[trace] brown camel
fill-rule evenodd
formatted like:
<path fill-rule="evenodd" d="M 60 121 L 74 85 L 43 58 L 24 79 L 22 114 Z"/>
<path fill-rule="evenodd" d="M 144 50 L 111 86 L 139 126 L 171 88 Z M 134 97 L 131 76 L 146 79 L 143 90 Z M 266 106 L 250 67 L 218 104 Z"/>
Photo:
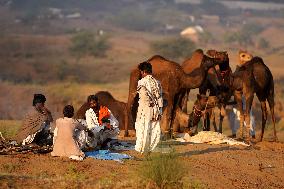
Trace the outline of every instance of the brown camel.
<path fill-rule="evenodd" d="M 255 93 L 261 103 L 262 117 L 262 125 L 261 134 L 258 140 L 262 141 L 266 122 L 267 120 L 267 115 L 266 100 L 268 103 L 270 108 L 272 119 L 274 131 L 274 141 L 278 140 L 277 139 L 275 124 L 274 107 L 274 84 L 273 77 L 270 70 L 263 62 L 262 58 L 258 57 L 254 57 L 250 54 L 244 51 L 240 51 L 239 54 L 240 62 L 240 66 L 236 70 L 233 75 L 232 88 L 233 86 L 235 99 L 237 102 L 238 108 L 240 112 L 240 125 L 239 134 L 242 139 L 243 133 L 244 119 L 246 123 L 246 127 L 245 138 L 249 141 L 249 127 L 250 119 L 249 112 L 250 112 L 254 96 Z M 246 108 L 247 109 L 243 110 L 242 95 L 244 95 L 246 103 Z"/>
<path fill-rule="evenodd" d="M 216 104 L 215 108 L 209 109 L 206 113 L 203 125 L 204 130 L 210 130 L 210 121 L 212 121 L 214 128 L 215 132 L 219 132 L 222 133 L 222 127 L 224 116 L 226 115 L 225 110 L 227 104 L 233 102 L 229 102 L 233 94 L 233 90 L 230 89 L 230 78 L 232 74 L 232 71 L 229 64 L 229 57 L 226 62 L 225 60 L 223 63 L 216 66 L 218 79 L 220 81 L 221 85 L 217 88 L 212 84 L 212 79 L 211 81 L 209 77 L 206 80 L 200 88 L 199 93 L 205 95 L 207 90 L 209 90 L 209 98 L 211 101 L 215 99 L 215 104 Z M 210 57 L 219 56 L 218 54 L 227 54 L 227 52 L 225 51 L 208 50 L 207 53 Z M 219 122 L 218 127 L 217 129 L 217 122 Z"/>
<path fill-rule="evenodd" d="M 207 72 L 209 68 L 223 61 L 223 59 L 219 57 L 217 58 L 212 58 L 205 56 L 202 57 L 202 62 L 199 67 L 195 67 L 189 74 L 185 74 L 181 66 L 177 63 L 166 59 L 158 55 L 156 55 L 146 61 L 152 64 L 153 76 L 161 82 L 163 93 L 163 98 L 167 103 L 163 110 L 163 115 L 161 121 L 161 131 L 165 134 L 169 133 L 172 119 L 175 102 L 178 100 L 180 92 L 185 89 L 189 89 L 198 88 L 206 77 Z M 126 121 L 130 116 L 134 122 L 136 117 L 137 107 L 137 100 L 138 96 L 136 90 L 138 80 L 141 78 L 138 68 L 135 68 L 131 73 L 130 77 L 129 92 L 127 107 L 128 111 L 128 117 L 126 117 Z M 125 135 L 127 135 L 127 131 L 130 124 L 133 125 L 128 119 L 125 129 Z"/>
<path fill-rule="evenodd" d="M 199 87 L 200 93 L 201 94 L 205 96 L 208 88 L 208 84 L 212 90 L 217 93 L 217 92 L 222 85 L 221 80 L 221 75 L 217 73 L 216 66 L 208 69 L 207 75 L 206 78 Z M 185 73 L 190 73 L 192 70 L 192 66 L 201 62 L 200 60 L 205 56 L 202 51 L 196 51 L 191 58 L 183 62 L 182 67 Z M 224 52 L 213 53 L 207 53 L 211 51 L 218 52 L 214 50 L 210 50 L 206 53 L 208 54 L 213 58 L 220 58 L 224 61 L 221 61 L 217 66 L 223 68 L 225 64 L 227 65 L 229 61 L 229 59 L 228 55 L 226 51 Z M 186 88 L 186 90 L 181 91 L 179 104 L 176 104 L 176 107 L 180 106 L 183 112 L 187 112 L 187 105 L 188 95 L 190 90 Z M 178 124 L 178 121 L 174 121 L 172 126 L 174 134 L 180 132 L 180 126 L 182 126 Z"/>

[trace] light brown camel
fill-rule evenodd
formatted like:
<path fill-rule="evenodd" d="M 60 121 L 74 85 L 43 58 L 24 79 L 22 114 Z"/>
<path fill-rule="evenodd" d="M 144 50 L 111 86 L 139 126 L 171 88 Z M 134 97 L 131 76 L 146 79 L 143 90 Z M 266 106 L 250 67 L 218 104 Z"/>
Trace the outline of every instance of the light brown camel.
<path fill-rule="evenodd" d="M 233 79 L 232 86 L 235 91 L 234 93 L 235 99 L 237 102 L 238 108 L 240 112 L 240 126 L 238 134 L 242 139 L 243 133 L 244 119 L 246 123 L 246 129 L 245 136 L 246 140 L 249 140 L 249 134 L 250 112 L 254 96 L 256 94 L 261 104 L 262 116 L 262 127 L 260 136 L 258 140 L 262 141 L 266 122 L 267 120 L 267 114 L 266 101 L 268 102 L 270 109 L 272 118 L 274 133 L 274 141 L 278 140 L 277 139 L 275 124 L 274 107 L 274 83 L 272 74 L 268 67 L 263 62 L 262 58 L 258 57 L 254 57 L 250 54 L 244 51 L 240 51 L 239 54 L 240 62 L 240 66 L 236 70 L 233 75 Z M 245 104 L 246 109 L 243 111 L 242 94 L 245 98 Z"/>
<path fill-rule="evenodd" d="M 205 95 L 208 88 L 207 86 L 210 85 L 210 88 L 216 92 L 218 91 L 221 86 L 221 78 L 220 74 L 218 74 L 215 67 L 212 67 L 208 69 L 208 70 L 206 78 L 199 87 L 200 93 L 200 94 Z M 204 56 L 203 51 L 199 50 L 193 54 L 191 58 L 183 62 L 182 66 L 184 73 L 188 73 L 192 72 L 192 67 L 197 64 L 198 66 L 205 55 Z M 180 106 L 183 112 L 187 112 L 187 104 L 188 96 L 190 89 L 185 89 L 181 91 L 179 98 L 178 104 L 176 104 L 176 107 Z M 216 66 L 223 67 L 224 67 L 224 64 L 228 64 L 229 60 L 229 59 L 228 55 L 226 51 L 212 54 L 208 53 L 209 52 L 214 50 L 210 50 L 206 52 L 213 58 L 220 58 L 223 60 Z M 173 131 L 174 134 L 180 132 L 180 127 L 182 126 L 177 123 L 179 122 L 174 120 L 172 125 Z M 175 120 L 175 115 L 174 118 Z"/>
<path fill-rule="evenodd" d="M 146 61 L 152 64 L 153 76 L 161 82 L 163 93 L 163 98 L 168 103 L 163 109 L 163 115 L 161 121 L 161 129 L 164 134 L 169 133 L 172 119 L 174 106 L 179 97 L 180 91 L 185 89 L 189 89 L 198 88 L 206 77 L 207 72 L 209 68 L 223 61 L 222 58 L 212 58 L 205 56 L 202 57 L 202 62 L 199 67 L 195 67 L 189 74 L 185 74 L 181 66 L 177 63 L 166 59 L 158 55 L 156 55 Z M 138 81 L 141 77 L 138 68 L 135 68 L 131 73 L 130 78 L 129 89 L 128 104 L 127 102 L 128 115 L 126 118 L 127 121 L 128 117 L 132 117 L 132 120 L 135 121 L 136 117 L 137 109 L 138 105 L 136 105 L 138 96 L 136 90 Z M 132 123 L 128 120 L 125 129 L 126 130 L 125 135 L 127 135 L 127 131 L 130 125 L 135 125 L 133 121 Z"/>

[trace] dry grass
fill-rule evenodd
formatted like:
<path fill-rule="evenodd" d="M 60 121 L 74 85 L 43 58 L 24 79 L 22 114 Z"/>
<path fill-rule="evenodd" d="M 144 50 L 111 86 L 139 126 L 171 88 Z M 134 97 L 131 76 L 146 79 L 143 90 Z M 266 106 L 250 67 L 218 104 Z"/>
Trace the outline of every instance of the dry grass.
<path fill-rule="evenodd" d="M 4 138 L 9 138 L 15 136 L 20 126 L 21 122 L 22 121 L 12 120 L 0 120 L 0 131 L 2 134 Z"/>

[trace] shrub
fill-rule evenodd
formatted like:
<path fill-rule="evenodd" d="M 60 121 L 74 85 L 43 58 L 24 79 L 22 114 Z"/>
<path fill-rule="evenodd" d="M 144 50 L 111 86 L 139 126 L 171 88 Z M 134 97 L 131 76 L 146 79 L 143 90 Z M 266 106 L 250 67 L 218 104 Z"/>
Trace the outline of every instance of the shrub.
<path fill-rule="evenodd" d="M 214 41 L 214 40 L 213 36 L 210 32 L 206 31 L 202 33 L 200 33 L 200 38 L 201 42 L 205 44 L 210 42 Z"/>
<path fill-rule="evenodd" d="M 250 35 L 248 36 L 256 35 L 263 31 L 263 26 L 260 25 L 256 23 L 249 23 L 247 24 L 246 24 L 242 27 L 241 32 L 242 33 L 245 35 Z"/>
<path fill-rule="evenodd" d="M 170 154 L 163 154 L 153 155 L 149 157 L 142 163 L 141 167 L 138 171 L 139 177 L 143 177 L 141 178 L 144 179 L 149 182 L 153 182 L 160 188 L 181 188 L 182 186 L 181 180 L 183 176 L 184 172 L 184 171 L 183 167 L 176 154 L 172 153 L 168 153 Z"/>
<path fill-rule="evenodd" d="M 269 48 L 270 45 L 268 41 L 263 38 L 260 38 L 258 42 L 258 47 L 262 49 L 265 49 Z"/>
<path fill-rule="evenodd" d="M 80 58 L 86 55 L 98 56 L 99 57 L 105 56 L 106 51 L 110 48 L 110 46 L 108 42 L 106 37 L 102 36 L 97 36 L 93 33 L 88 31 L 82 31 L 84 32 L 80 32 L 74 35 L 71 40 L 72 44 L 70 48 L 71 53 L 77 57 L 78 58 Z"/>
<path fill-rule="evenodd" d="M 178 37 L 179 38 L 173 38 L 161 41 L 156 41 L 151 44 L 151 48 L 154 52 L 155 53 L 168 58 L 171 59 L 177 59 L 190 57 L 192 53 L 196 48 L 196 46 L 194 42 L 188 39 L 186 39 Z"/>
<path fill-rule="evenodd" d="M 237 43 L 240 45 L 244 45 L 245 46 L 253 44 L 253 42 L 251 36 L 241 32 L 233 32 L 231 33 L 226 33 L 224 37 L 224 42 L 229 44 L 232 43 L 236 42 Z"/>

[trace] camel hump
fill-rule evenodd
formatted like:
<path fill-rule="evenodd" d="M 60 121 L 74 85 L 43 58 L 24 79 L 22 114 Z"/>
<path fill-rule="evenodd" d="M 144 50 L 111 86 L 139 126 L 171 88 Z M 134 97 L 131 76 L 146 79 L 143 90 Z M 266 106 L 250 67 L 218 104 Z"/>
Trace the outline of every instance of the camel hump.
<path fill-rule="evenodd" d="M 182 67 L 185 73 L 190 73 L 195 70 L 201 67 L 202 62 L 204 54 L 202 50 L 200 49 L 198 49 L 194 51 L 191 57 L 192 58 L 190 58 L 186 60 L 182 63 Z"/>
<path fill-rule="evenodd" d="M 264 62 L 262 58 L 257 56 L 255 57 L 253 57 L 251 61 L 251 62 L 256 63 L 260 63 L 264 64 Z"/>
<path fill-rule="evenodd" d="M 147 60 L 147 62 L 151 62 L 151 61 L 159 59 L 159 60 L 170 61 L 160 55 L 155 55 L 153 56 Z"/>
<path fill-rule="evenodd" d="M 105 91 L 100 91 L 96 93 L 95 96 L 97 96 L 100 103 L 104 102 L 103 103 L 104 105 L 105 101 L 115 100 L 114 97 L 109 93 L 111 92 Z"/>
<path fill-rule="evenodd" d="M 246 68 L 252 65 L 257 64 L 261 64 L 266 67 L 267 67 L 264 63 L 262 58 L 260 57 L 256 57 L 258 56 L 254 57 L 250 60 L 246 62 L 245 62 L 240 66 Z"/>

